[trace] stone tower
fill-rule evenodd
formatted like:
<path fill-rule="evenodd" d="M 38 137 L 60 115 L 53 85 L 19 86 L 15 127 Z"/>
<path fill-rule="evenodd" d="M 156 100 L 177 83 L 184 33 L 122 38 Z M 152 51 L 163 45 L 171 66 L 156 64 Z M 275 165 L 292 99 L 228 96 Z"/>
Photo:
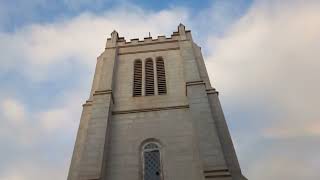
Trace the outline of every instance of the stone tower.
<path fill-rule="evenodd" d="M 129 43 L 114 30 L 111 34 L 111 38 L 107 39 L 105 51 L 98 57 L 90 96 L 84 105 L 68 176 L 68 180 L 245 180 L 246 178 L 242 175 L 225 119 L 220 104 L 217 91 L 211 86 L 201 52 L 201 48 L 194 43 L 190 31 L 185 29 L 185 25 L 179 24 L 177 32 L 173 32 L 170 38 L 160 36 L 156 39 L 148 37 L 141 41 L 137 39 L 131 39 Z"/>

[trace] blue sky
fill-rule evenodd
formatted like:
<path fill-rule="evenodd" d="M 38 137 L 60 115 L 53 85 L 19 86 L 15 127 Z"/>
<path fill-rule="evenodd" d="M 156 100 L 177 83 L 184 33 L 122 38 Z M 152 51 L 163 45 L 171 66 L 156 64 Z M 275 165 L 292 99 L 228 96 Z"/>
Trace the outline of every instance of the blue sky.
<path fill-rule="evenodd" d="M 97 56 L 103 51 L 106 39 L 115 28 L 125 39 L 146 37 L 150 31 L 153 37 L 160 35 L 169 35 L 176 30 L 178 23 L 183 22 L 192 32 L 195 40 L 202 48 L 211 82 L 220 92 L 220 97 L 243 172 L 250 179 L 268 180 L 273 179 L 319 179 L 318 168 L 320 164 L 320 114 L 318 110 L 320 103 L 318 93 L 320 89 L 319 52 L 320 44 L 319 1 L 300 1 L 296 0 L 272 1 L 251 1 L 247 0 L 227 1 L 172 1 L 122 0 L 118 1 L 102 0 L 63 0 L 59 1 L 39 0 L 28 1 L 20 0 L 0 1 L 0 50 L 2 55 L 0 70 L 0 147 L 0 179 L 8 180 L 51 179 L 57 180 L 66 178 L 82 108 L 81 105 L 88 97 Z"/>

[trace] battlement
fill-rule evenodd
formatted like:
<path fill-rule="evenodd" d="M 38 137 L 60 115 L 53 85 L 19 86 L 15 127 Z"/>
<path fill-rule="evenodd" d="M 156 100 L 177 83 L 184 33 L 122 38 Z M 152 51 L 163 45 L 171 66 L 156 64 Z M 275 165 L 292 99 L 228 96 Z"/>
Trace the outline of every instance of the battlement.
<path fill-rule="evenodd" d="M 182 24 L 181 23 L 178 27 L 178 31 L 173 32 L 170 37 L 167 37 L 163 35 L 157 36 L 156 40 L 151 37 L 144 37 L 143 41 L 138 38 L 130 39 L 130 41 L 128 41 L 123 37 L 119 37 L 117 32 L 115 31 L 112 32 L 111 36 L 112 37 L 107 39 L 106 48 L 110 47 L 114 47 L 116 45 L 119 47 L 127 46 L 142 45 L 147 44 L 162 43 L 176 41 L 181 40 L 181 36 L 186 36 L 187 33 L 188 37 L 191 37 L 191 31 L 189 30 L 185 30 L 185 26 Z"/>

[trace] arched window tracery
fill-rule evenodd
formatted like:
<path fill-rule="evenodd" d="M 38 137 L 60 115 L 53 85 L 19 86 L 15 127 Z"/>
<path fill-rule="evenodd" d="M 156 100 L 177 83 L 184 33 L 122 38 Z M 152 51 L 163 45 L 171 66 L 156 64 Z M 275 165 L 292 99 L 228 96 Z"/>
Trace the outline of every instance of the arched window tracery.
<path fill-rule="evenodd" d="M 143 180 L 161 180 L 161 170 L 160 151 L 160 147 L 158 143 L 153 142 L 149 142 L 144 145 L 142 150 L 143 168 Z"/>

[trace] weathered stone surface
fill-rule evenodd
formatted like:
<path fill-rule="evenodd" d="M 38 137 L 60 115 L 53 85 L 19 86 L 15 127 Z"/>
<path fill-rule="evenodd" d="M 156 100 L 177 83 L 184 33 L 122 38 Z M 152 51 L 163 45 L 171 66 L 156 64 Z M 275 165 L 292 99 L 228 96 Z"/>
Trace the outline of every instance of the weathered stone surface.
<path fill-rule="evenodd" d="M 245 179 L 242 175 L 218 98 L 217 93 L 211 86 L 200 49 L 193 41 L 190 31 L 186 31 L 184 26 L 180 24 L 177 32 L 174 32 L 170 38 L 159 36 L 156 40 L 148 37 L 141 41 L 134 39 L 128 42 L 116 32 L 112 32 L 111 38 L 107 40 L 105 51 L 98 57 L 95 74 L 89 100 L 84 106 L 69 173 L 68 180 L 127 180 L 143 180 L 142 143 L 150 141 L 154 141 L 160 144 L 161 174 L 163 180 L 203 180 L 207 179 L 226 180 L 238 180 Z M 142 67 L 142 96 L 133 98 L 133 64 L 136 59 L 141 59 L 143 68 L 146 58 L 153 58 L 155 73 L 157 68 L 154 60 L 159 56 L 164 60 L 167 94 L 163 95 L 157 95 L 157 79 L 155 74 L 154 79 L 156 92 L 154 96 L 145 96 L 145 71 Z"/>

